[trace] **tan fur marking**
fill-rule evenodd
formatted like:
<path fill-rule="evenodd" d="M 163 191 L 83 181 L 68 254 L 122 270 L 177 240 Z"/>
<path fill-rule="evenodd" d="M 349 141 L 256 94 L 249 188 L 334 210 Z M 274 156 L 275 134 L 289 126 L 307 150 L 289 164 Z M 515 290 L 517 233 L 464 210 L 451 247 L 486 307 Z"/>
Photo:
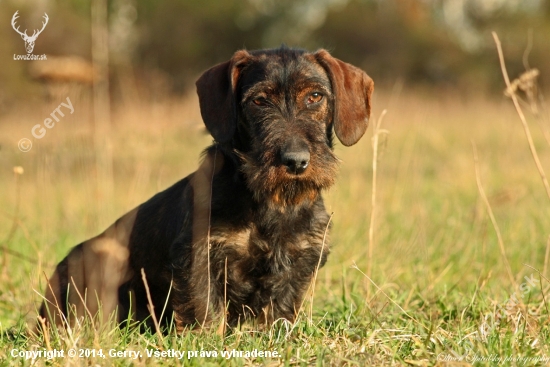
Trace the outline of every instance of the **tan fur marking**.
<path fill-rule="evenodd" d="M 210 238 L 211 243 L 215 243 L 227 245 L 243 251 L 243 253 L 246 253 L 248 243 L 250 239 L 251 231 L 250 229 L 246 229 L 241 231 L 234 231 L 230 228 L 216 228 L 215 230 L 211 231 Z"/>

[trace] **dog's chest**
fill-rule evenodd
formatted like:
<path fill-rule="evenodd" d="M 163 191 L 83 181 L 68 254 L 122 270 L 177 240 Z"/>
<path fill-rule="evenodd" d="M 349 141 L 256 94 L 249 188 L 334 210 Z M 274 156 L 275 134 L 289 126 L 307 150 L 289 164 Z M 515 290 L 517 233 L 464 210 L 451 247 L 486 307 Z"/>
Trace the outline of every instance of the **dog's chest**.
<path fill-rule="evenodd" d="M 280 233 L 271 235 L 263 233 L 253 226 L 252 228 L 246 228 L 232 231 L 226 230 L 217 230 L 213 228 L 210 238 L 211 248 L 212 249 L 211 258 L 214 262 L 223 260 L 225 268 L 226 258 L 228 263 L 228 267 L 233 267 L 233 263 L 246 263 L 248 266 L 248 271 L 257 275 L 264 273 L 268 274 L 277 271 L 282 271 L 286 268 L 292 266 L 293 260 L 297 260 L 302 252 L 310 250 L 315 245 L 316 239 L 314 234 L 305 232 L 299 233 Z"/>
<path fill-rule="evenodd" d="M 237 231 L 217 230 L 214 227 L 211 236 L 211 252 L 212 276 L 221 283 L 227 283 L 228 290 L 240 298 L 246 298 L 258 292 L 276 293 L 280 290 L 294 278 L 303 274 L 311 274 L 319 262 L 321 255 L 321 239 L 313 232 L 301 232 L 297 233 L 285 232 L 269 235 L 256 228 L 252 227 Z"/>

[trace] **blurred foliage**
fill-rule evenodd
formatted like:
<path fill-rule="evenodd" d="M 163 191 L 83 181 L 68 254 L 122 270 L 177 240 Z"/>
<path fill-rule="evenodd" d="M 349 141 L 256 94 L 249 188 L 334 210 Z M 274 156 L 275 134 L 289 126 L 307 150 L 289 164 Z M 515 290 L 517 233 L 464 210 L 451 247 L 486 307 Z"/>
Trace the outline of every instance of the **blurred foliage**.
<path fill-rule="evenodd" d="M 455 88 L 465 91 L 493 91 L 504 88 L 491 33 L 492 29 L 500 34 L 512 78 L 525 69 L 523 58 L 530 32 L 533 40 L 528 65 L 541 69 L 544 86 L 550 81 L 550 0 L 284 0 L 109 0 L 109 17 L 112 75 L 120 70 L 131 71 L 138 87 L 154 93 L 153 86 L 179 92 L 187 90 L 202 71 L 216 63 L 227 60 L 239 48 L 253 49 L 278 46 L 283 43 L 308 49 L 327 48 L 337 57 L 364 68 L 381 85 L 403 82 L 409 85 L 422 85 Z M 34 53 L 52 55 L 78 55 L 90 60 L 90 45 L 91 27 L 89 2 L 78 0 L 25 1 L 5 0 L 0 2 L 0 52 L 3 58 L 0 73 L 0 107 L 29 94 L 30 82 L 24 61 L 14 61 L 12 54 L 24 54 L 23 41 L 10 27 L 10 18 L 19 9 L 22 29 L 39 25 L 44 12 L 48 13 L 51 22 L 37 41 Z"/>

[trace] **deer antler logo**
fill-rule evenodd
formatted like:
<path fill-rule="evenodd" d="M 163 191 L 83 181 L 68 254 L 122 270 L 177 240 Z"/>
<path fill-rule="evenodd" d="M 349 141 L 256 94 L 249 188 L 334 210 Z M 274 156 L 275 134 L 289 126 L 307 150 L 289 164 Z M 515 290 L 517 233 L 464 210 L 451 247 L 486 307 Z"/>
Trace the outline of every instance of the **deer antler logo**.
<path fill-rule="evenodd" d="M 32 36 L 28 36 L 26 32 L 27 30 L 23 32 L 19 31 L 19 25 L 16 29 L 16 20 L 19 16 L 17 10 L 12 18 L 11 24 L 14 30 L 19 34 L 20 34 L 25 43 L 25 47 L 28 54 L 32 53 L 34 48 L 36 39 L 44 29 L 48 23 L 49 18 L 46 12 L 43 17 L 45 20 L 41 30 L 34 30 Z"/>

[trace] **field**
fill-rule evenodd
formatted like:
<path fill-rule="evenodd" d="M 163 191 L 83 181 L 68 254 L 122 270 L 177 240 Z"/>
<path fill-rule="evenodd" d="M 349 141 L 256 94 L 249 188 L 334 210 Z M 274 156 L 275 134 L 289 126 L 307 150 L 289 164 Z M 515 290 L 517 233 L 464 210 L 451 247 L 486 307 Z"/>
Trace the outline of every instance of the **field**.
<path fill-rule="evenodd" d="M 328 211 L 333 213 L 332 251 L 326 266 L 319 271 L 313 296 L 309 296 L 295 325 L 280 323 L 262 332 L 246 326 L 223 337 L 208 333 L 194 332 L 160 338 L 153 332 L 143 335 L 130 328 L 98 330 L 84 327 L 51 332 L 46 339 L 25 334 L 34 319 L 47 276 L 72 246 L 100 232 L 119 216 L 196 169 L 201 151 L 211 140 L 202 127 L 195 96 L 158 103 L 135 102 L 113 106 L 112 133 L 104 141 L 113 145 L 114 193 L 109 211 L 101 209 L 106 199 L 98 191 L 90 107 L 85 97 L 72 94 L 74 114 L 67 114 L 40 139 L 32 139 L 31 128 L 46 118 L 68 95 L 18 109 L 0 117 L 0 335 L 0 365 L 212 365 L 420 365 L 545 365 L 550 362 L 549 295 L 550 202 L 532 157 L 520 122 L 510 99 L 498 95 L 488 99 L 471 94 L 439 93 L 381 88 L 375 92 L 373 120 L 365 137 L 354 147 L 337 146 L 336 152 L 342 161 L 337 184 L 325 195 Z M 527 116 L 543 168 L 550 174 L 550 113 L 539 106 L 541 117 Z M 17 352 L 45 349 L 67 351 L 72 348 L 89 348 L 88 356 L 44 358 L 23 361 Z M 373 211 L 373 125 L 386 109 L 379 140 L 372 243 L 368 237 Z M 221 351 L 276 351 L 279 357 L 223 357 Z M 181 359 L 147 356 L 147 351 L 194 351 Z M 24 136 L 33 140 L 33 148 L 25 154 L 17 149 L 17 142 Z M 142 352 L 142 358 L 108 356 L 109 350 Z M 476 146 L 478 177 L 472 147 Z M 476 179 L 489 200 L 485 203 Z M 105 357 L 96 355 L 101 348 Z"/>

